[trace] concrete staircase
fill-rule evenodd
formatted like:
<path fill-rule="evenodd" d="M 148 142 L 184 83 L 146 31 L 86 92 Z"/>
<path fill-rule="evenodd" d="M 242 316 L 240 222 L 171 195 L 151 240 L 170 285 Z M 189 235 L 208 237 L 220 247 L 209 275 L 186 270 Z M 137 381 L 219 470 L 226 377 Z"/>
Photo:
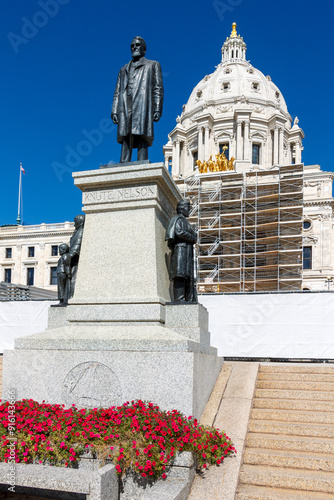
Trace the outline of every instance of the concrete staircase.
<path fill-rule="evenodd" d="M 251 413 L 242 468 L 236 498 L 238 500 L 277 500 L 281 499 L 294 500 L 316 500 L 334 499 L 334 366 L 322 365 L 284 365 L 262 364 L 260 368 Z"/>

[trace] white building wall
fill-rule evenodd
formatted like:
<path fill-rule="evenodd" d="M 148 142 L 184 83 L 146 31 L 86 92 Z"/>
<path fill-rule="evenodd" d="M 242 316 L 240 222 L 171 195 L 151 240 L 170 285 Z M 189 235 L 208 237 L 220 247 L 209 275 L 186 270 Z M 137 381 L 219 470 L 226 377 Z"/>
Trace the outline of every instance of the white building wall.
<path fill-rule="evenodd" d="M 62 243 L 69 243 L 70 238 L 74 230 L 74 224 L 70 222 L 46 224 L 33 225 L 5 226 L 0 227 L 0 282 L 5 280 L 5 269 L 12 269 L 12 277 L 11 282 L 15 284 L 27 285 L 27 268 L 34 268 L 34 286 L 56 291 L 58 286 L 50 284 L 51 267 L 56 267 L 60 255 L 52 256 L 52 245 L 58 246 Z M 29 247 L 34 247 L 35 251 L 34 257 L 29 257 L 28 250 Z M 11 247 L 12 253 L 12 258 L 6 258 L 6 249 Z"/>

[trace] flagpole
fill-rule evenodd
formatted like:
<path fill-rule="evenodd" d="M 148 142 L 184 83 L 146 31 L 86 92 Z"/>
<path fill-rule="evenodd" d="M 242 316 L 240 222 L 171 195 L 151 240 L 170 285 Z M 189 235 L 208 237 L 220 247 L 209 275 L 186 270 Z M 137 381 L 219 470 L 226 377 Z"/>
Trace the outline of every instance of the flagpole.
<path fill-rule="evenodd" d="M 22 163 L 20 163 L 20 168 L 19 185 L 18 202 L 18 213 L 16 221 L 17 221 L 17 225 L 20 225 L 21 221 L 20 212 L 21 192 L 22 176 Z"/>

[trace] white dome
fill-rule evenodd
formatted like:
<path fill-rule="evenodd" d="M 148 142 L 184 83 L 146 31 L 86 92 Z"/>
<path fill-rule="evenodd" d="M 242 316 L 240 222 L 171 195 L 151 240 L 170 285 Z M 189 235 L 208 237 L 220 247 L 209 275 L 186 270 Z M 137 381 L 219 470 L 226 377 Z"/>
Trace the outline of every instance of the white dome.
<path fill-rule="evenodd" d="M 222 63 L 217 67 L 216 71 L 199 82 L 192 92 L 184 110 L 182 118 L 190 117 L 194 113 L 198 112 L 200 108 L 213 106 L 219 110 L 219 106 L 230 105 L 233 107 L 241 103 L 245 106 L 256 112 L 263 113 L 266 119 L 274 113 L 281 112 L 285 118 L 291 120 L 287 108 L 284 98 L 277 86 L 271 81 L 270 77 L 265 77 L 263 73 L 254 67 L 247 61 L 239 60 L 238 61 Z"/>
<path fill-rule="evenodd" d="M 183 113 L 182 118 L 190 117 L 200 109 L 211 107 L 210 111 L 213 117 L 218 112 L 233 112 L 235 107 L 240 107 L 240 102 L 243 108 L 261 114 L 264 119 L 270 119 L 273 114 L 279 114 L 288 121 L 292 122 L 285 101 L 280 91 L 270 78 L 254 67 L 246 60 L 246 44 L 241 36 L 236 34 L 236 23 L 233 23 L 231 35 L 225 41 L 222 48 L 222 61 L 217 67 L 215 72 L 203 78 L 193 90 Z"/>

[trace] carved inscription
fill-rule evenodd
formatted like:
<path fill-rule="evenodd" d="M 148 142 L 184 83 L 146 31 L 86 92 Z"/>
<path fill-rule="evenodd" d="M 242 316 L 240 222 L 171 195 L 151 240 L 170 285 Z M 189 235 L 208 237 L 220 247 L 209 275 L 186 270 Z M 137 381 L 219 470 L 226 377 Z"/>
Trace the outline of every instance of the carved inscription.
<path fill-rule="evenodd" d="M 125 201 L 138 200 L 151 198 L 156 195 L 156 187 L 148 186 L 137 186 L 139 187 L 119 188 L 115 188 L 110 190 L 86 192 L 84 193 L 83 200 L 84 203 L 109 203 Z"/>

